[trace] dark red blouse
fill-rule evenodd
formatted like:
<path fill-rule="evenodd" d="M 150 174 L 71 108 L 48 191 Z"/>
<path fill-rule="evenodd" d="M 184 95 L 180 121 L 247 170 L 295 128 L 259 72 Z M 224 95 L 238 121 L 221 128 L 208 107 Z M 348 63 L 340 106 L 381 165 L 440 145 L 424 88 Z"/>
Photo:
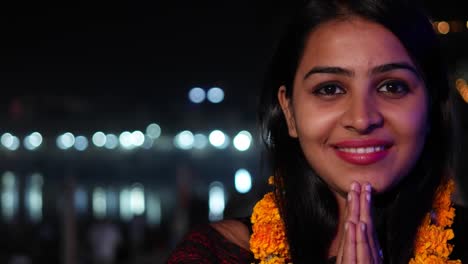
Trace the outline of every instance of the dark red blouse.
<path fill-rule="evenodd" d="M 227 264 L 254 263 L 253 254 L 250 252 L 229 241 L 210 225 L 204 225 L 191 230 L 173 252 L 166 263 L 171 264 L 210 264 L 214 263 Z"/>

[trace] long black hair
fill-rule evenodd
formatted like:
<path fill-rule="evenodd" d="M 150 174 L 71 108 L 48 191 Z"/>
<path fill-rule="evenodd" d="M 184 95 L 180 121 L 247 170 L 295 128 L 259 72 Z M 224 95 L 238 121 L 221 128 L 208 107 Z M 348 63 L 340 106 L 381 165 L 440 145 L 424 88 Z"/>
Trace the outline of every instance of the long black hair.
<path fill-rule="evenodd" d="M 380 24 L 389 30 L 399 39 L 422 74 L 429 98 L 428 113 L 429 130 L 424 147 L 417 162 L 410 172 L 394 189 L 375 198 L 376 213 L 374 218 L 380 243 L 384 252 L 386 263 L 407 263 L 413 254 L 413 243 L 418 227 L 426 213 L 430 211 L 435 190 L 443 179 L 451 160 L 451 123 L 448 102 L 449 88 L 447 76 L 440 54 L 438 40 L 427 14 L 410 0 L 313 0 L 308 2 L 295 13 L 278 44 L 277 50 L 270 65 L 260 99 L 259 116 L 261 133 L 275 179 L 277 203 L 285 223 L 293 263 L 323 263 L 327 260 L 329 248 L 336 234 L 339 214 L 336 199 L 328 187 L 307 162 L 297 139 L 289 136 L 286 121 L 277 98 L 278 90 L 283 84 L 286 88 L 286 95 L 291 97 L 294 77 L 308 36 L 318 26 L 328 21 L 350 17 L 358 17 Z"/>

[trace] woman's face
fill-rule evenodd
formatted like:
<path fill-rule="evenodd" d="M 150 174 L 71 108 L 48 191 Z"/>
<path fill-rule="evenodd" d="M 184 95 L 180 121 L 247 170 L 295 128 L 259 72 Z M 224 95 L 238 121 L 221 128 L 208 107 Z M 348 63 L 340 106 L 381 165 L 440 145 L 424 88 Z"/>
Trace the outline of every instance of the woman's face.
<path fill-rule="evenodd" d="M 287 121 L 290 136 L 297 138 L 308 162 L 320 176 L 337 194 L 347 193 L 351 182 L 370 183 L 376 192 L 383 192 L 398 183 L 410 170 L 418 159 L 424 144 L 427 127 L 427 110 L 428 98 L 426 88 L 417 68 L 401 43 L 393 34 L 381 25 L 358 18 L 352 18 L 347 20 L 333 21 L 322 24 L 309 35 L 294 80 L 292 97 L 286 97 L 285 87 L 280 88 L 278 97 Z"/>

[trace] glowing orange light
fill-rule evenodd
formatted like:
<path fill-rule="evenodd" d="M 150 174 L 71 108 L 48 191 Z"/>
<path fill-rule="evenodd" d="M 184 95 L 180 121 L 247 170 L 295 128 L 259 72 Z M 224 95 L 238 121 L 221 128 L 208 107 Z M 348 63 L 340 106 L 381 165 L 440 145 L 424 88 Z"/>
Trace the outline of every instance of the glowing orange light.
<path fill-rule="evenodd" d="M 459 79 L 456 80 L 456 87 L 458 91 L 462 97 L 464 101 L 468 103 L 468 85 L 464 79 L 459 78 Z"/>
<path fill-rule="evenodd" d="M 467 85 L 466 81 L 464 79 L 460 78 L 456 80 L 456 87 L 457 89 L 461 89 L 463 86 Z"/>
<path fill-rule="evenodd" d="M 446 34 L 450 32 L 450 27 L 449 23 L 445 21 L 442 21 L 437 24 L 437 30 L 442 34 Z"/>

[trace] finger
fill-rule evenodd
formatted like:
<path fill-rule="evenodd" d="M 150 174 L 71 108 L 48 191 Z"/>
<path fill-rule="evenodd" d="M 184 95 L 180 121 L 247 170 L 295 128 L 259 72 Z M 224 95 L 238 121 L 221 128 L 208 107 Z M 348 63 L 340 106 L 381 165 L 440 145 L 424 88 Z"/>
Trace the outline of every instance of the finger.
<path fill-rule="evenodd" d="M 345 227 L 348 222 L 352 222 L 355 226 L 359 221 L 359 200 L 360 186 L 358 182 L 353 182 L 350 187 L 347 197 L 345 212 L 345 222 Z M 343 257 L 345 253 L 345 245 L 348 238 L 347 234 L 348 232 L 347 228 L 343 227 L 344 231 L 340 240 L 340 244 L 337 256 L 337 263 L 343 263 Z"/>
<path fill-rule="evenodd" d="M 336 261 L 337 264 L 342 263 L 343 257 L 344 244 L 346 236 L 347 230 L 347 228 L 344 228 L 344 231 L 340 234 L 338 235 L 341 235 L 340 241 L 340 243 L 337 256 Z M 346 227 L 346 224 L 345 225 Z"/>
<path fill-rule="evenodd" d="M 345 220 L 342 231 L 338 233 L 339 238 L 340 242 L 338 251 L 336 261 L 337 264 L 342 263 L 343 253 L 344 244 L 346 237 L 347 228 L 345 228 L 346 224 L 346 220 Z M 349 219 L 348 218 L 349 212 L 349 203 L 351 200 L 351 195 L 352 194 L 348 193 L 347 198 L 345 209 L 344 219 Z"/>
<path fill-rule="evenodd" d="M 336 263 L 342 263 L 343 259 L 343 250 L 346 238 L 347 228 L 347 219 L 349 219 L 352 196 L 351 191 L 352 187 L 350 187 L 350 190 L 347 195 L 346 202 L 344 217 L 345 220 L 343 225 L 340 229 L 342 230 L 340 240 L 340 245 L 338 248 L 338 253 L 336 256 Z"/>
<path fill-rule="evenodd" d="M 360 222 L 365 223 L 366 227 L 366 232 L 367 240 L 369 244 L 372 256 L 374 260 L 378 260 L 379 255 L 378 251 L 380 248 L 378 244 L 376 233 L 374 227 L 372 215 L 372 206 L 371 202 L 372 198 L 372 186 L 368 183 L 364 183 L 361 188 L 360 203 Z"/>
<path fill-rule="evenodd" d="M 347 221 L 345 225 L 345 238 L 343 251 L 342 262 L 340 263 L 357 263 L 356 246 L 356 225 L 352 222 Z"/>
<path fill-rule="evenodd" d="M 359 221 L 365 222 L 367 224 L 372 224 L 371 202 L 372 187 L 369 183 L 366 183 L 361 186 L 360 195 L 360 208 Z"/>
<path fill-rule="evenodd" d="M 351 185 L 350 190 L 348 194 L 348 208 L 349 208 L 348 212 L 347 221 L 350 221 L 356 224 L 359 222 L 360 208 L 360 190 L 361 188 L 359 184 L 360 183 L 354 182 Z"/>
<path fill-rule="evenodd" d="M 360 222 L 356 227 L 356 246 L 357 262 L 361 264 L 373 263 L 375 259 L 372 253 L 373 253 L 370 247 L 367 234 L 367 227 L 365 223 L 364 222 Z"/>
<path fill-rule="evenodd" d="M 366 223 L 367 236 L 372 254 L 375 261 L 378 262 L 381 260 L 381 252 L 380 254 L 381 248 L 378 239 L 377 233 L 374 226 L 373 214 L 372 199 L 372 189 L 371 184 L 367 183 L 363 185 L 361 191 L 362 195 L 361 196 L 361 202 L 360 221 Z"/>

